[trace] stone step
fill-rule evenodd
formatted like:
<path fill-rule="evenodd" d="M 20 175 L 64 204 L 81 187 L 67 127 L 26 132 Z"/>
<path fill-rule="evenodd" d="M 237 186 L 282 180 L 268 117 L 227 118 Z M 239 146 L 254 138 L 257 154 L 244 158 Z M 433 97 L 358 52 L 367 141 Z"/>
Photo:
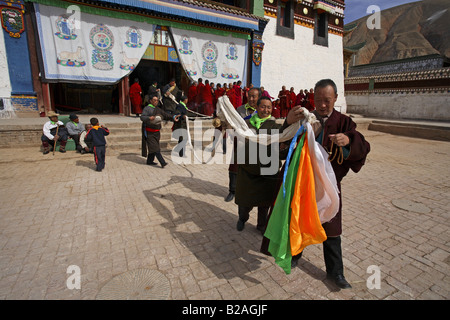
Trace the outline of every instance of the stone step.
<path fill-rule="evenodd" d="M 368 126 L 369 130 L 382 132 L 391 134 L 396 135 L 418 138 L 433 140 L 446 141 L 450 141 L 450 127 L 445 125 L 441 125 L 437 124 L 433 125 L 405 122 L 401 123 L 402 122 L 374 120 Z"/>

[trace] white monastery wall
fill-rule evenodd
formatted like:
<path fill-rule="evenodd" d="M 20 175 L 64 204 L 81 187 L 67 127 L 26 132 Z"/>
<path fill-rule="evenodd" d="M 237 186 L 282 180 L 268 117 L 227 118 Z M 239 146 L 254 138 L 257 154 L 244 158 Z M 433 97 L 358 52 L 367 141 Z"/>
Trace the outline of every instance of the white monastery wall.
<path fill-rule="evenodd" d="M 378 93 L 356 94 L 348 94 L 346 98 L 348 106 L 347 112 L 359 114 L 369 117 L 374 117 L 390 119 L 408 119 L 429 120 L 450 121 L 450 95 L 446 92 L 423 92 L 407 93 Z"/>
<path fill-rule="evenodd" d="M 262 57 L 261 72 L 261 84 L 275 99 L 284 84 L 289 91 L 290 87 L 294 87 L 296 94 L 301 89 L 309 89 L 313 88 L 316 82 L 325 78 L 330 78 L 336 83 L 338 90 L 338 99 L 336 105 L 336 110 L 346 113 L 346 100 L 344 94 L 343 46 L 342 40 L 342 36 L 332 34 L 328 33 L 328 47 L 313 44 L 314 34 L 314 29 L 295 24 L 294 29 L 295 35 L 295 39 L 291 39 L 276 35 L 276 19 L 271 17 L 265 16 L 270 19 L 263 34 L 263 41 L 265 44 Z"/>

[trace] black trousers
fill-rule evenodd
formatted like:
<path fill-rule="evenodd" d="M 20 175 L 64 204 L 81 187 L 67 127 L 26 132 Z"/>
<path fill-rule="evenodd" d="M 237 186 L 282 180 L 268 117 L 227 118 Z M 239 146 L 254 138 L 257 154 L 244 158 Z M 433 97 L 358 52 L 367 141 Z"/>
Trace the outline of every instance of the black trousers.
<path fill-rule="evenodd" d="M 97 165 L 96 170 L 96 171 L 100 171 L 104 169 L 105 165 L 106 151 L 106 147 L 104 146 L 94 146 L 94 157 L 96 165 Z"/>
<path fill-rule="evenodd" d="M 76 149 L 77 151 L 81 151 L 82 148 L 80 144 L 80 135 L 70 135 L 70 136 L 74 141 L 76 145 Z"/>
<path fill-rule="evenodd" d="M 327 274 L 333 277 L 337 275 L 343 275 L 343 264 L 341 244 L 341 237 L 340 236 L 336 237 L 328 237 L 326 241 L 323 242 L 323 248 L 324 258 L 326 269 Z M 303 251 L 300 253 L 292 258 L 297 260 L 301 258 Z"/>
<path fill-rule="evenodd" d="M 61 128 L 58 130 L 58 134 L 59 138 L 58 141 L 63 142 L 64 147 L 68 138 L 68 134 L 65 128 Z M 50 145 L 54 146 L 55 142 L 54 140 L 50 140 L 48 137 L 43 134 L 41 137 L 41 138 L 42 143 L 43 141 L 44 147 Z M 56 128 L 55 128 L 50 131 L 50 132 L 52 135 L 56 135 Z"/>
<path fill-rule="evenodd" d="M 162 166 L 163 164 L 167 163 L 166 162 L 160 152 L 156 152 L 154 153 L 150 153 L 147 158 L 147 164 L 153 163 L 156 155 L 156 157 Z"/>
<path fill-rule="evenodd" d="M 337 237 L 328 237 L 326 241 L 323 242 L 323 250 L 326 269 L 327 274 L 333 276 L 339 275 L 343 275 L 343 264 L 341 244 L 341 237 L 339 236 Z"/>
<path fill-rule="evenodd" d="M 265 228 L 268 214 L 270 207 L 258 207 L 257 226 L 258 229 L 261 230 Z M 238 210 L 239 220 L 243 221 L 244 222 L 248 221 L 250 215 L 249 214 L 253 207 L 248 207 L 238 206 Z"/>
<path fill-rule="evenodd" d="M 238 173 L 229 171 L 229 192 L 235 194 L 236 189 L 237 175 L 237 174 Z"/>

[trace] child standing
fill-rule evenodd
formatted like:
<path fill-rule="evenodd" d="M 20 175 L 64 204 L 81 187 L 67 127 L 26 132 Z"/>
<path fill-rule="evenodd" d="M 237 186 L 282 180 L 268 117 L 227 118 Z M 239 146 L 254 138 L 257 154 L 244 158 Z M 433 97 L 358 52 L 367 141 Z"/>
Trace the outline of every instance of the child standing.
<path fill-rule="evenodd" d="M 100 126 L 97 118 L 91 118 L 90 121 L 92 128 L 86 133 L 85 141 L 93 143 L 93 149 L 95 162 L 97 166 L 95 171 L 101 172 L 105 166 L 106 148 L 105 149 L 106 141 L 105 136 L 109 135 L 109 131 L 105 126 Z"/>

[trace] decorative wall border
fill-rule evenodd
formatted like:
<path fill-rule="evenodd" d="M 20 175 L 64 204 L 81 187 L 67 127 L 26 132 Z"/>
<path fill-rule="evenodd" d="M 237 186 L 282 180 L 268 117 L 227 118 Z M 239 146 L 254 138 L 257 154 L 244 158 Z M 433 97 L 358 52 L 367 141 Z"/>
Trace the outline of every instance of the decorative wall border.
<path fill-rule="evenodd" d="M 350 77 L 345 79 L 345 84 L 349 84 L 366 83 L 372 79 L 376 82 L 401 82 L 410 81 L 425 80 L 446 79 L 450 79 L 450 68 L 440 68 L 438 69 L 401 73 L 379 75 L 358 77 Z"/>
<path fill-rule="evenodd" d="M 450 93 L 450 87 L 443 87 L 441 88 L 407 88 L 385 89 L 366 90 L 356 91 L 345 91 L 345 95 L 358 95 L 379 94 L 417 94 L 424 93 L 428 94 L 435 93 Z"/>

